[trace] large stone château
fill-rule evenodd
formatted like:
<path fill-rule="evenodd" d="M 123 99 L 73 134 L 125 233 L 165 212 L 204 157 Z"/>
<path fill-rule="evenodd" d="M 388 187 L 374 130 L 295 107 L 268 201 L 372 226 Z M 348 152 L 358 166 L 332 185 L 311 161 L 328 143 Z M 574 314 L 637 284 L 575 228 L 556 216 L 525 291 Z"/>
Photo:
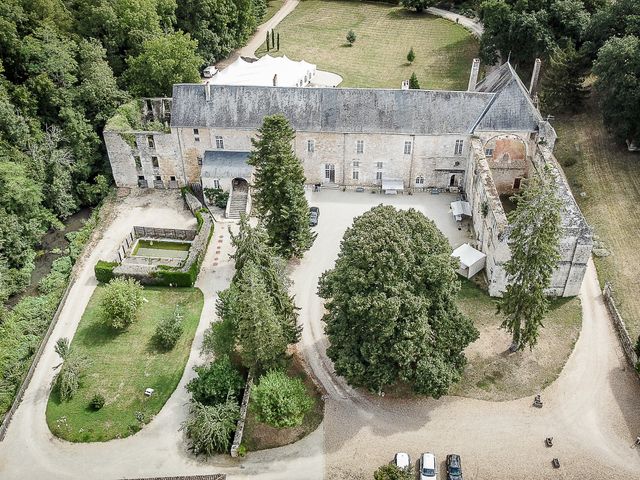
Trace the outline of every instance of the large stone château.
<path fill-rule="evenodd" d="M 486 271 L 490 295 L 498 295 L 505 289 L 507 280 L 502 264 L 511 256 L 507 243 L 509 227 L 504 207 L 529 175 L 543 165 L 549 165 L 555 174 L 559 196 L 564 200 L 561 259 L 553 276 L 550 293 L 559 296 L 578 295 L 592 247 L 592 234 L 571 193 L 566 180 L 552 152 L 556 138 L 554 128 L 539 114 L 530 93 L 537 79 L 537 68 L 531 86 L 528 90 L 508 62 L 477 83 L 479 63 L 474 60 L 467 91 L 444 91 L 380 89 L 268 87 L 175 84 L 172 99 L 142 99 L 136 107 L 140 119 L 121 114 L 108 124 L 104 134 L 115 181 L 118 186 L 134 187 L 175 188 L 190 184 L 232 190 L 230 204 L 236 193 L 250 199 L 251 168 L 245 161 L 264 116 L 283 112 L 296 132 L 294 149 L 302 163 L 308 184 L 383 188 L 391 186 L 411 192 L 435 189 L 464 192 L 471 207 L 476 247 L 487 255 Z"/>

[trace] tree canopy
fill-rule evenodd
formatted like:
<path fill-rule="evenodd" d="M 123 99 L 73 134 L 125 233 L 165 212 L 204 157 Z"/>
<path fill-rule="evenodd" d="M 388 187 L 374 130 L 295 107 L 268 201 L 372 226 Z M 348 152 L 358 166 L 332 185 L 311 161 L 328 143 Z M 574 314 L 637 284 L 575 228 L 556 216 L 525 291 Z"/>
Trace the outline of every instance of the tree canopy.
<path fill-rule="evenodd" d="M 406 382 L 418 393 L 438 397 L 446 393 L 449 386 L 460 378 L 465 362 L 463 349 L 479 335 L 470 320 L 462 314 L 455 301 L 460 285 L 450 256 L 451 250 L 446 239 L 431 220 L 415 210 L 399 211 L 393 207 L 380 205 L 358 217 L 344 235 L 335 267 L 321 276 L 318 293 L 326 300 L 326 331 L 330 344 L 326 354 L 333 360 L 336 372 L 346 378 L 349 383 L 378 391 L 397 382 Z"/>
<path fill-rule="evenodd" d="M 597 77 L 595 85 L 601 96 L 601 107 L 606 127 L 622 140 L 640 140 L 640 36 L 628 35 L 621 38 L 615 37 L 608 40 L 600 50 L 593 70 Z"/>
<path fill-rule="evenodd" d="M 130 91 L 133 95 L 153 97 L 171 96 L 172 88 L 175 83 L 198 83 L 200 78 L 199 69 L 204 60 L 195 53 L 197 41 L 190 39 L 190 35 L 179 32 L 175 32 L 147 40 L 143 43 L 142 50 L 138 56 L 127 58 L 128 69 L 126 77 L 128 81 Z"/>
<path fill-rule="evenodd" d="M 309 225 L 309 207 L 304 194 L 304 185 L 305 179 L 302 164 L 295 155 L 292 143 L 296 134 L 282 113 L 264 117 L 263 123 L 259 130 L 257 139 L 252 139 L 253 149 L 247 162 L 254 167 L 254 202 L 258 215 L 265 227 L 269 237 L 269 241 L 279 255 L 285 258 L 299 257 L 312 246 L 314 236 Z"/>
<path fill-rule="evenodd" d="M 217 305 L 217 312 L 222 321 L 222 328 L 218 327 L 208 335 L 205 344 L 218 345 L 223 344 L 238 352 L 245 367 L 260 371 L 280 365 L 286 354 L 287 346 L 298 341 L 301 329 L 297 326 L 297 310 L 292 298 L 288 293 L 289 281 L 286 274 L 284 261 L 276 255 L 274 250 L 266 244 L 267 234 L 260 224 L 253 229 L 243 215 L 240 225 L 239 233 L 231 237 L 236 250 L 234 256 L 236 264 L 236 272 L 230 287 L 220 293 Z M 223 342 L 213 338 L 222 334 L 225 338 Z"/>
<path fill-rule="evenodd" d="M 523 190 L 515 199 L 517 207 L 508 215 L 510 230 L 508 244 L 511 251 L 511 257 L 504 266 L 509 282 L 505 292 L 498 304 L 498 311 L 506 316 L 501 326 L 512 334 L 511 351 L 521 350 L 528 346 L 532 347 L 536 344 L 540 328 L 550 305 L 546 293 L 559 258 L 559 241 L 561 229 L 560 225 L 562 204 L 557 196 L 554 178 L 547 167 L 530 177 Z"/>

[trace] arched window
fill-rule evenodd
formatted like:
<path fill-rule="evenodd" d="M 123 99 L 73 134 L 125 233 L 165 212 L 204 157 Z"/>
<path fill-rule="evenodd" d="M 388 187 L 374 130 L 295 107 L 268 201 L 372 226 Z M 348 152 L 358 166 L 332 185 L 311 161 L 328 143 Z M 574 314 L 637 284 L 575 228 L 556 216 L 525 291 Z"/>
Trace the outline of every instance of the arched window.
<path fill-rule="evenodd" d="M 425 181 L 424 177 L 420 175 L 421 176 L 417 176 L 415 180 L 415 184 L 418 186 L 420 186 L 424 185 L 424 181 Z"/>

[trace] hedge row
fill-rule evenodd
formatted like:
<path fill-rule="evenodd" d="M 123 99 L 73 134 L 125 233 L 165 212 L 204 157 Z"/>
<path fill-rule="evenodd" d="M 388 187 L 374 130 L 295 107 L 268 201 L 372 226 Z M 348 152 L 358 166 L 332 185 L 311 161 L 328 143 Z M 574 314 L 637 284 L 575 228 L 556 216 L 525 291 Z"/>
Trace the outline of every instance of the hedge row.
<path fill-rule="evenodd" d="M 98 281 L 102 283 L 107 283 L 114 277 L 113 270 L 115 267 L 119 265 L 117 262 L 107 262 L 100 259 L 96 264 L 94 268 L 95 275 Z"/>
<path fill-rule="evenodd" d="M 66 290 L 73 265 L 88 241 L 94 228 L 98 224 L 100 212 L 99 205 L 79 231 L 67 234 L 67 238 L 70 242 L 65 256 L 60 257 L 53 262 L 50 272 L 38 284 L 39 295 L 23 297 L 10 312 L 6 312 L 0 327 L 0 415 L 4 415 L 11 407 L 16 393 L 32 363 L 33 358 Z"/>

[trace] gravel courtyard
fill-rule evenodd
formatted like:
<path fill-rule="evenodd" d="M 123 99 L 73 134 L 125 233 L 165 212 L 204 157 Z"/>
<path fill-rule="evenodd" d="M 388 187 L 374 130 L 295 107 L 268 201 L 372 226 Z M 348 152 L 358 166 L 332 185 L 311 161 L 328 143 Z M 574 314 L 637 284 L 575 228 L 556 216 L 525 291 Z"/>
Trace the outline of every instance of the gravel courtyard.
<path fill-rule="evenodd" d="M 390 461 L 396 451 L 407 451 L 415 461 L 421 452 L 432 451 L 437 455 L 443 473 L 445 454 L 454 452 L 462 455 L 466 479 L 550 479 L 615 478 L 640 479 L 640 450 L 632 449 L 633 440 L 640 430 L 640 390 L 637 380 L 625 364 L 601 298 L 593 264 L 589 266 L 581 294 L 583 309 L 583 327 L 575 349 L 558 379 L 542 392 L 545 407 L 541 410 L 531 407 L 532 397 L 505 402 L 490 402 L 451 396 L 438 399 L 399 399 L 381 398 L 350 387 L 335 374 L 325 352 L 327 345 L 321 320 L 323 310 L 322 301 L 316 294 L 319 275 L 333 266 L 342 236 L 354 217 L 380 203 L 391 204 L 399 208 L 414 207 L 435 221 L 454 247 L 468 240 L 466 229 L 459 230 L 447 207 L 456 195 L 389 196 L 337 191 L 322 191 L 308 194 L 310 205 L 319 207 L 321 211 L 315 244 L 293 271 L 294 291 L 304 329 L 300 347 L 313 373 L 326 392 L 324 435 L 326 467 L 325 479 L 369 479 L 378 466 Z M 544 438 L 552 435 L 556 442 L 551 450 L 544 446 Z M 559 471 L 552 468 L 551 459 L 558 456 L 562 465 Z"/>

